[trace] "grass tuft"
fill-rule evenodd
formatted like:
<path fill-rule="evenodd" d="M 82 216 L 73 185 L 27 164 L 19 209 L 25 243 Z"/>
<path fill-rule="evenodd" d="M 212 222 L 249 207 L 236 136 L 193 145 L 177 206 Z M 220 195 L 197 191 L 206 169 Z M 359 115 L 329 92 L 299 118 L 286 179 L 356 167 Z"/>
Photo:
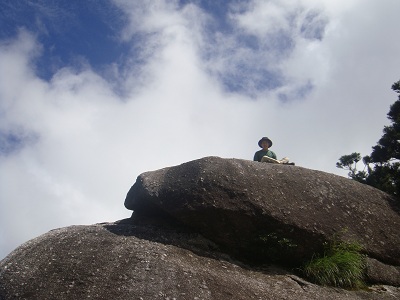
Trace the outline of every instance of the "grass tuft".
<path fill-rule="evenodd" d="M 315 257 L 304 266 L 303 271 L 304 275 L 309 279 L 314 282 L 321 285 L 348 288 L 359 288 L 364 286 L 363 279 L 366 266 L 364 256 L 359 252 L 363 249 L 359 244 L 342 242 L 332 242 L 334 243 L 325 245 L 325 254 L 321 257 Z"/>

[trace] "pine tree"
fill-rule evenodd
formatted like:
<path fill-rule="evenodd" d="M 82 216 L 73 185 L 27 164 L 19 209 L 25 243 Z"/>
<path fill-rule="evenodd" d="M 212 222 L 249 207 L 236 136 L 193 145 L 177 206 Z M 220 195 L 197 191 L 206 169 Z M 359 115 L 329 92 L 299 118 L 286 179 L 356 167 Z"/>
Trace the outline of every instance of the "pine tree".
<path fill-rule="evenodd" d="M 400 80 L 392 85 L 392 90 L 399 94 L 398 99 L 395 103 L 390 106 L 389 114 L 387 114 L 388 118 L 391 122 L 390 126 L 385 126 L 383 130 L 383 135 L 376 145 L 372 147 L 372 152 L 370 156 L 365 156 L 362 160 L 364 164 L 364 171 L 357 171 L 357 164 L 361 159 L 360 153 L 353 153 L 349 155 L 345 155 L 341 157 L 336 165 L 337 167 L 349 170 L 349 177 L 360 182 L 370 185 L 395 196 L 400 197 Z"/>

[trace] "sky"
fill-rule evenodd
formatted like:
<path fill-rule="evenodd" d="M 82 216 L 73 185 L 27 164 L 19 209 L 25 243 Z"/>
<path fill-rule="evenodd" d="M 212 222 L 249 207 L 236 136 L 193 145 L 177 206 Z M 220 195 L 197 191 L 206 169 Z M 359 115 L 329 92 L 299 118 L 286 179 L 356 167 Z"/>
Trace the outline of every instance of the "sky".
<path fill-rule="evenodd" d="M 128 190 L 141 173 L 175 165 L 208 156 L 253 160 L 259 138 L 267 136 L 274 142 L 271 148 L 279 158 L 288 157 L 299 166 L 347 177 L 347 171 L 335 168 L 340 156 L 356 152 L 367 155 L 382 135 L 390 105 L 398 99 L 390 86 L 400 79 L 399 0 L 393 0 L 262 0 L 237 1 L 167 0 L 138 1 L 122 0 L 2 0 L 0 6 L 0 260 L 21 244 L 52 229 L 72 225 L 110 222 L 129 217 L 132 213 L 122 206 Z"/>

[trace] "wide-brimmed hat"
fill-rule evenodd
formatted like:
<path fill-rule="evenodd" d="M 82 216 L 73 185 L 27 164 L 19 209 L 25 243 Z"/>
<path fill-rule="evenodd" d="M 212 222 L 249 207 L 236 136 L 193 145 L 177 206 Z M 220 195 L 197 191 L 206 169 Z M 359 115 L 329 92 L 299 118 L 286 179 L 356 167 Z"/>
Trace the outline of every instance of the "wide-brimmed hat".
<path fill-rule="evenodd" d="M 270 145 L 268 146 L 271 147 L 273 143 L 272 142 L 268 137 L 263 137 L 259 140 L 258 144 L 260 148 L 262 148 L 261 144 L 263 140 L 268 141 L 266 142 Z"/>

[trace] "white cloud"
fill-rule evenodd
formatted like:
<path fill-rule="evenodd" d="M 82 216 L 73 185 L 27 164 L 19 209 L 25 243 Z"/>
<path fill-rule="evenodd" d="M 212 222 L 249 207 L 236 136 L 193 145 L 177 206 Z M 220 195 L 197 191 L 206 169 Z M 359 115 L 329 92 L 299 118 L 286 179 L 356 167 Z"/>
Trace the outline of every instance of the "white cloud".
<path fill-rule="evenodd" d="M 270 33 L 274 34 L 283 31 L 289 31 L 291 24 L 289 22 L 292 14 L 296 12 L 299 8 L 297 4 L 290 1 L 262 1 L 259 0 L 255 1 L 250 1 L 246 4 L 247 8 L 243 13 L 241 8 L 238 13 L 235 13 L 231 16 L 238 24 L 242 28 L 250 33 L 258 35 L 264 35 Z"/>
<path fill-rule="evenodd" d="M 59 70 L 48 83 L 35 75 L 35 57 L 41 53 L 41 46 L 32 34 L 22 31 L 15 40 L 0 44 L 0 130 L 4 132 L 16 131 L 27 144 L 22 149 L 0 157 L 0 258 L 23 241 L 56 227 L 116 220 L 128 217 L 131 213 L 123 208 L 125 194 L 140 173 L 210 155 L 251 159 L 257 148 L 257 140 L 267 134 L 274 142 L 273 149 L 279 157 L 288 156 L 300 166 L 346 175 L 335 167 L 336 160 L 342 155 L 357 151 L 365 155 L 380 137 L 389 107 L 397 97 L 390 90 L 391 83 L 398 80 L 400 44 L 395 38 L 399 23 L 396 13 L 400 8 L 400 2 L 386 1 L 301 1 L 298 6 L 291 5 L 291 1 L 252 1 L 251 9 L 231 10 L 233 31 L 210 32 L 206 28 L 213 19 L 194 4 L 179 8 L 178 2 L 152 1 L 143 6 L 131 1 L 118 0 L 119 4 L 131 19 L 121 37 L 128 43 L 139 33 L 141 39 L 140 51 L 134 54 L 143 56 L 144 65 L 138 66 L 127 60 L 123 74 L 116 70 L 112 71 L 125 91 L 122 97 L 114 92 L 115 84 L 95 72 L 87 65 L 78 70 L 68 67 Z M 283 57 L 278 52 L 279 48 L 268 46 L 263 37 L 278 28 L 285 30 L 293 43 Z M 266 88 L 250 85 L 268 72 L 284 76 L 279 85 Z M 248 81 L 240 91 L 230 91 L 221 81 L 235 75 Z M 251 32 L 258 41 L 258 47 L 250 47 L 239 40 L 245 31 Z M 286 21 L 297 12 L 292 26 Z M 280 102 L 279 94 L 285 94 L 288 101 Z M 308 93 L 299 95 L 306 88 Z"/>

